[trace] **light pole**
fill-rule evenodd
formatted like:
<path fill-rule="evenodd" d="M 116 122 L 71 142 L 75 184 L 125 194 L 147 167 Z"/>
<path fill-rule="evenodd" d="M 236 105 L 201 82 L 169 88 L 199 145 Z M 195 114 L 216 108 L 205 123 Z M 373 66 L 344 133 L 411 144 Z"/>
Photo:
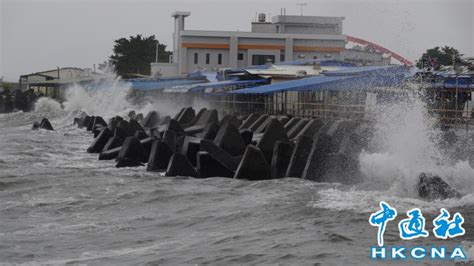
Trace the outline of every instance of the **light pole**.
<path fill-rule="evenodd" d="M 159 41 L 157 41 L 156 48 L 156 57 L 155 55 L 156 59 L 156 63 L 158 63 L 159 51 Z"/>

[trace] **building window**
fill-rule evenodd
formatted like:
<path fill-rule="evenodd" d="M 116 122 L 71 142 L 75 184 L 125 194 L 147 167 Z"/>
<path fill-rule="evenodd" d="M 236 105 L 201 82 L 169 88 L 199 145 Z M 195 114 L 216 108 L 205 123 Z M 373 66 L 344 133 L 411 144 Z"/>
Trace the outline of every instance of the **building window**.
<path fill-rule="evenodd" d="M 238 53 L 238 60 L 244 60 L 244 54 L 242 53 Z"/>
<path fill-rule="evenodd" d="M 198 64 L 198 53 L 194 53 L 194 64 Z"/>
<path fill-rule="evenodd" d="M 313 56 L 313 59 L 318 59 L 318 57 L 317 56 Z"/>
<path fill-rule="evenodd" d="M 219 65 L 222 64 L 222 54 L 218 54 L 218 63 Z"/>
<path fill-rule="evenodd" d="M 281 54 L 280 55 L 280 62 L 284 62 L 285 60 L 285 54 L 283 53 Z"/>
<path fill-rule="evenodd" d="M 208 53 L 206 53 L 206 64 L 210 64 L 210 54 Z"/>
<path fill-rule="evenodd" d="M 273 55 L 252 55 L 252 65 L 264 65 L 268 63 L 275 63 L 275 56 Z"/>

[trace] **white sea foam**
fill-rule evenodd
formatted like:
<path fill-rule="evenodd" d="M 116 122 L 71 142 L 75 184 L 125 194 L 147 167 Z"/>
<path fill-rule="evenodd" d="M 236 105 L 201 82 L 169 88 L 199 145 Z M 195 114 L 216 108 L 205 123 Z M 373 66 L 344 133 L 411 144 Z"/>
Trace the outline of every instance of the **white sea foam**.
<path fill-rule="evenodd" d="M 85 112 L 89 115 L 99 115 L 106 118 L 118 115 L 124 116 L 129 112 L 133 110 L 137 112 L 145 115 L 150 111 L 156 111 L 162 116 L 169 115 L 174 116 L 183 107 L 182 104 L 176 104 L 182 99 L 162 99 L 155 97 L 149 97 L 145 96 L 141 98 L 139 103 L 134 103 L 130 96 L 131 90 L 131 84 L 118 78 L 112 81 L 97 83 L 90 86 L 75 85 L 68 88 L 65 95 L 66 100 L 63 104 L 65 110 L 71 113 Z M 207 102 L 196 100 L 191 104 L 196 111 L 203 107 L 208 107 Z"/>
<path fill-rule="evenodd" d="M 50 98 L 44 97 L 40 97 L 35 104 L 35 108 L 34 112 L 37 113 L 54 113 L 62 110 L 61 105 L 60 103 Z"/>
<path fill-rule="evenodd" d="M 374 151 L 361 153 L 359 157 L 360 169 L 363 175 L 363 183 L 351 189 L 333 188 L 320 191 L 318 201 L 314 206 L 319 207 L 328 206 L 335 209 L 351 209 L 363 212 L 376 208 L 379 200 L 387 200 L 393 203 L 398 208 L 405 209 L 415 206 L 434 210 L 440 207 L 458 206 L 474 203 L 474 170 L 467 161 L 452 161 L 439 146 L 441 131 L 436 125 L 436 117 L 427 113 L 427 108 L 419 96 L 413 99 L 391 104 L 378 105 L 377 109 L 375 134 L 371 144 L 375 147 Z M 441 177 L 464 196 L 460 199 L 451 199 L 434 202 L 428 202 L 418 198 L 417 185 L 421 172 L 432 173 Z"/>
<path fill-rule="evenodd" d="M 94 86 L 82 86 L 77 84 L 70 87 L 66 91 L 65 96 L 66 100 L 63 105 L 65 110 L 69 112 L 79 111 L 83 111 L 90 115 L 111 116 L 117 115 L 133 109 L 133 105 L 127 99 L 127 95 L 130 90 L 130 84 L 122 81 L 118 78 L 114 80 L 103 82 L 99 84 L 94 84 Z"/>

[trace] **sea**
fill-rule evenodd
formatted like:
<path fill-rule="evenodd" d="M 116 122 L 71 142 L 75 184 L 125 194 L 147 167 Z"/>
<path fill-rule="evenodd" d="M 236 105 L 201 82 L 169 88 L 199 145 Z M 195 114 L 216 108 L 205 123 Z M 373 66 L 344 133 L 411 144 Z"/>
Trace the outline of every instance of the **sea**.
<path fill-rule="evenodd" d="M 130 110 L 146 113 L 155 109 L 162 115 L 177 113 L 180 107 L 172 102 L 155 100 L 135 106 L 127 100 L 127 84 L 115 82 L 96 91 L 76 85 L 69 89 L 62 104 L 43 97 L 36 103 L 35 112 L 0 114 L 0 265 L 17 264 L 35 265 L 40 264 L 134 265 L 177 264 L 303 264 L 330 265 L 415 264 L 431 265 L 470 264 L 474 257 L 474 170 L 462 154 L 455 155 L 439 146 L 439 131 L 422 102 L 417 99 L 380 108 L 375 116 L 376 133 L 371 141 L 372 149 L 362 152 L 358 158 L 364 178 L 359 184 L 320 183 L 294 178 L 260 181 L 237 180 L 226 178 L 197 179 L 189 177 L 166 177 L 161 173 L 145 171 L 146 167 L 116 168 L 114 161 L 99 161 L 97 155 L 85 152 L 93 140 L 91 133 L 72 124 L 73 118 L 84 112 L 109 118 L 117 114 L 125 116 Z M 380 209 L 379 204 L 382 199 L 398 210 L 399 217 L 386 225 L 385 245 L 463 247 L 469 259 L 463 262 L 423 260 L 393 261 L 379 261 L 370 259 L 370 247 L 377 245 L 377 227 L 369 225 L 369 216 Z M 431 232 L 433 220 L 442 208 L 463 214 L 466 234 L 446 241 L 432 236 L 410 240 L 400 240 L 397 224 L 411 208 L 420 208 L 426 218 L 426 229 Z M 416 184 L 421 171 L 439 175 L 462 194 L 460 198 L 430 201 L 418 198 Z M 55 131 L 31 130 L 34 121 L 40 121 L 44 116 L 50 120 Z M 472 137 L 472 131 L 459 131 L 461 147 L 454 152 L 463 153 L 464 138 Z M 207 105 L 204 101 L 194 108 Z"/>

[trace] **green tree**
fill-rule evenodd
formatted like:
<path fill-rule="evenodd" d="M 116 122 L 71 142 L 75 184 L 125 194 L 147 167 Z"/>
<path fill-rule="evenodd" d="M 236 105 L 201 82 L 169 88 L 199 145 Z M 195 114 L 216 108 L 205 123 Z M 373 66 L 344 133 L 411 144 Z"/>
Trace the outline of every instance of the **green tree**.
<path fill-rule="evenodd" d="M 437 69 L 441 66 L 453 66 L 453 57 L 456 64 L 460 64 L 465 65 L 465 62 L 461 58 L 462 54 L 456 49 L 448 46 L 445 46 L 441 48 L 439 47 L 435 47 L 426 51 L 421 57 L 418 61 L 416 65 L 418 68 L 422 68 L 424 63 L 425 66 L 430 66 L 430 63 L 434 61 L 436 64 L 435 69 Z"/>
<path fill-rule="evenodd" d="M 157 40 L 156 40 L 154 35 L 147 37 L 143 37 L 139 33 L 138 35 L 129 37 L 129 39 L 123 38 L 116 40 L 113 50 L 114 54 L 110 58 L 110 62 L 114 67 L 117 74 L 121 76 L 126 76 L 131 74 L 150 75 L 150 63 L 155 61 Z M 165 50 L 167 45 L 159 44 L 159 55 L 158 62 L 167 62 L 171 52 Z"/>

